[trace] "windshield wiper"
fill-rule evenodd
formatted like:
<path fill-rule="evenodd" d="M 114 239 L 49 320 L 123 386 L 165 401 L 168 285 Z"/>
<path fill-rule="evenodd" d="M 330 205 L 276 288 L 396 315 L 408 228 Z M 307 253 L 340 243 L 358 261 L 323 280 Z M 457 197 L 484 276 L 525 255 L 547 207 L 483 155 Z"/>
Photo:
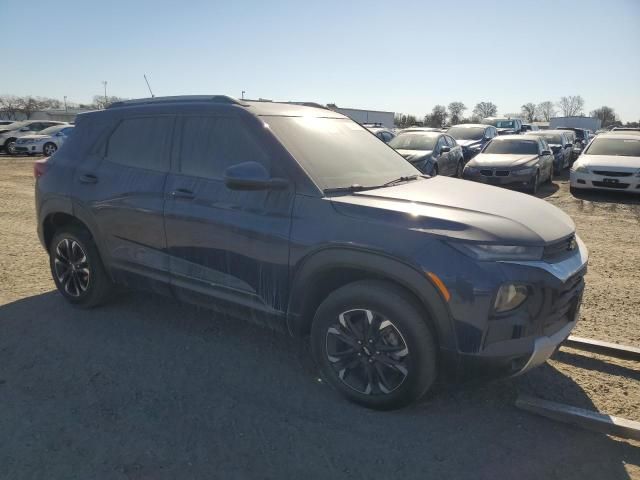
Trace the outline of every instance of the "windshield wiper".
<path fill-rule="evenodd" d="M 328 188 L 323 190 L 324 194 L 339 193 L 349 193 L 388 187 L 402 182 L 415 180 L 421 177 L 424 178 L 431 178 L 425 175 L 414 174 L 416 175 L 402 176 L 388 182 L 379 185 L 365 186 L 358 184 L 353 184 L 349 186 L 343 187 Z"/>

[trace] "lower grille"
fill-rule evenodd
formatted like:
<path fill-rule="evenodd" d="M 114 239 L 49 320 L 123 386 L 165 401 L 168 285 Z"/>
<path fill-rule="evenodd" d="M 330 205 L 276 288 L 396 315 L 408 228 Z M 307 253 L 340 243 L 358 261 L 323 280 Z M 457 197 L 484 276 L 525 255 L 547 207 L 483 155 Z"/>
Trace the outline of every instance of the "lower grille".
<path fill-rule="evenodd" d="M 496 170 L 495 173 L 496 176 L 499 176 L 504 177 L 509 176 L 510 172 L 507 170 Z"/>
<path fill-rule="evenodd" d="M 626 189 L 631 184 L 619 182 L 615 183 L 596 181 L 592 181 L 592 184 L 597 187 L 605 188 L 618 189 Z"/>
<path fill-rule="evenodd" d="M 632 175 L 634 173 L 630 172 L 609 171 L 599 170 L 594 170 L 594 173 L 600 175 L 610 177 L 627 177 Z"/>
<path fill-rule="evenodd" d="M 584 287 L 584 272 L 580 272 L 567 280 L 561 288 L 551 292 L 551 300 L 550 315 L 544 318 L 544 322 L 541 326 L 545 335 L 551 335 L 557 331 L 568 322 L 572 321 L 576 313 Z"/>
<path fill-rule="evenodd" d="M 493 171 L 491 170 L 480 170 L 480 173 L 484 176 L 493 176 Z"/>

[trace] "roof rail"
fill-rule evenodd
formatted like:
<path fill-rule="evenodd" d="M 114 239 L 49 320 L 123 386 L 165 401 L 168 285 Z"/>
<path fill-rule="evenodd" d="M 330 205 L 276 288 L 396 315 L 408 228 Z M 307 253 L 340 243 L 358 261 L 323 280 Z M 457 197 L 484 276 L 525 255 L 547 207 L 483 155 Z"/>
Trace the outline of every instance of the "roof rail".
<path fill-rule="evenodd" d="M 319 108 L 327 110 L 331 110 L 327 106 L 314 102 L 305 102 L 290 101 L 286 102 L 283 102 L 283 103 L 310 107 Z"/>
<path fill-rule="evenodd" d="M 224 95 L 186 95 L 182 96 L 170 96 L 146 98 L 120 101 L 112 103 L 108 108 L 115 108 L 129 106 L 153 104 L 178 103 L 209 101 L 215 103 L 233 104 L 243 106 L 247 106 L 249 105 L 233 97 Z"/>

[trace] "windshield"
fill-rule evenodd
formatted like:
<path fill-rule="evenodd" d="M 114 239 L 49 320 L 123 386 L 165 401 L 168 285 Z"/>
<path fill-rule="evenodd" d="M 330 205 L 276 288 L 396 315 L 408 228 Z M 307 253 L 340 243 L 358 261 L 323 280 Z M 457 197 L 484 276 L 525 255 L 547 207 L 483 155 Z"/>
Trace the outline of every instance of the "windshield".
<path fill-rule="evenodd" d="M 571 132 L 579 139 L 584 139 L 585 137 L 585 135 L 584 130 L 576 129 L 577 130 L 569 129 L 561 129 L 566 131 Z"/>
<path fill-rule="evenodd" d="M 423 132 L 416 132 L 412 133 L 406 132 L 408 133 L 401 133 L 389 142 L 389 146 L 395 149 L 414 150 L 421 150 L 426 151 L 433 150 L 438 136 L 426 134 Z"/>
<path fill-rule="evenodd" d="M 472 128 L 466 127 L 452 127 L 446 132 L 457 140 L 481 140 L 484 135 L 484 128 L 478 127 Z"/>
<path fill-rule="evenodd" d="M 561 145 L 562 143 L 562 139 L 560 134 L 549 134 L 536 132 L 536 136 L 542 137 L 543 138 L 550 144 L 554 144 Z"/>
<path fill-rule="evenodd" d="M 396 152 L 365 129 L 349 119 L 335 118 L 293 117 L 265 116 L 264 120 L 278 139 L 322 189 L 346 187 L 357 184 L 364 186 L 379 185 L 400 177 L 419 174 L 421 173 Z"/>
<path fill-rule="evenodd" d="M 526 140 L 514 139 L 512 140 L 494 140 L 490 142 L 482 153 L 493 154 L 538 154 L 538 142 L 535 140 Z"/>
<path fill-rule="evenodd" d="M 70 127 L 67 125 L 59 125 L 55 126 L 49 127 L 39 132 L 40 135 L 53 135 L 64 129 Z"/>
<path fill-rule="evenodd" d="M 595 155 L 630 156 L 640 157 L 640 139 L 623 139 L 601 138 L 596 137 L 592 142 L 584 154 Z"/>
<path fill-rule="evenodd" d="M 497 128 L 514 128 L 515 126 L 515 121 L 513 120 L 486 120 L 486 119 L 481 122 L 483 123 L 495 126 Z"/>

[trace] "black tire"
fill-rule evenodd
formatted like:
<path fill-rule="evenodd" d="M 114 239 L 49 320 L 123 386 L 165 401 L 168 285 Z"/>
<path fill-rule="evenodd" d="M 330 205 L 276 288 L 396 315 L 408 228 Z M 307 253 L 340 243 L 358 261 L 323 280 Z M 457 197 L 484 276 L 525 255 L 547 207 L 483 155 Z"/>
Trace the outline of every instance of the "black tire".
<path fill-rule="evenodd" d="M 535 195 L 538 193 L 538 189 L 540 184 L 540 175 L 539 171 L 537 171 L 533 180 L 532 181 L 531 185 L 529 186 L 527 190 L 530 194 Z"/>
<path fill-rule="evenodd" d="M 16 139 L 12 138 L 6 141 L 4 145 L 5 154 L 12 156 L 16 155 L 15 147 L 16 143 Z"/>
<path fill-rule="evenodd" d="M 42 150 L 43 155 L 48 157 L 54 154 L 57 150 L 57 146 L 55 143 L 51 142 L 47 142 L 43 147 L 43 152 Z"/>
<path fill-rule="evenodd" d="M 50 267 L 53 279 L 59 291 L 66 300 L 75 305 L 85 308 L 91 308 L 99 305 L 107 301 L 113 289 L 113 285 L 110 278 L 105 270 L 98 251 L 90 235 L 86 230 L 71 225 L 56 232 L 49 246 Z"/>
<path fill-rule="evenodd" d="M 351 283 L 331 293 L 322 303 L 316 312 L 311 331 L 311 348 L 314 359 L 326 381 L 349 400 L 369 408 L 384 410 L 400 408 L 417 400 L 429 390 L 437 376 L 437 347 L 423 310 L 414 298 L 400 287 L 386 281 L 368 280 Z M 339 345 L 346 346 L 347 350 L 339 350 Z"/>
<path fill-rule="evenodd" d="M 438 175 L 438 166 L 439 165 L 435 164 L 432 170 L 431 178 L 432 177 L 434 177 Z"/>
<path fill-rule="evenodd" d="M 553 184 L 554 172 L 554 171 L 553 164 L 549 170 L 549 174 L 547 179 L 547 183 L 551 185 Z"/>

